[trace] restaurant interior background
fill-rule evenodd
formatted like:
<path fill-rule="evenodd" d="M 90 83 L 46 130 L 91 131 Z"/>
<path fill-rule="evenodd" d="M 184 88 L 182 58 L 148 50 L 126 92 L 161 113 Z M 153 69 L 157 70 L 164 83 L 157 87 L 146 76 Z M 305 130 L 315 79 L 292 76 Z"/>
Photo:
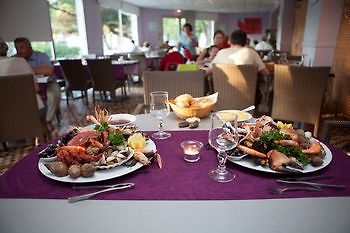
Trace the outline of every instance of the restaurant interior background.
<path fill-rule="evenodd" d="M 235 1 L 225 0 L 196 0 L 170 1 L 140 0 L 34 0 L 29 1 L 19 0 L 1 0 L 0 9 L 7 9 L 0 14 L 0 35 L 9 45 L 9 55 L 16 54 L 12 40 L 19 36 L 26 36 L 32 41 L 34 49 L 45 52 L 54 60 L 79 57 L 87 57 L 92 54 L 98 56 L 109 55 L 119 52 L 129 52 L 133 46 L 130 41 L 134 40 L 136 45 L 142 46 L 143 41 L 149 41 L 154 48 L 161 46 L 164 41 L 169 41 L 170 45 L 175 45 L 183 23 L 188 22 L 194 26 L 194 31 L 199 36 L 199 49 L 208 47 L 212 42 L 214 30 L 221 29 L 227 34 L 239 28 L 244 28 L 251 31 L 248 35 L 251 40 L 261 40 L 267 31 L 275 35 L 277 50 L 287 51 L 296 56 L 307 54 L 307 64 L 311 66 L 331 66 L 334 76 L 329 81 L 322 112 L 323 116 L 340 117 L 347 120 L 350 116 L 350 46 L 348 42 L 350 38 L 350 0 L 239 0 Z"/>

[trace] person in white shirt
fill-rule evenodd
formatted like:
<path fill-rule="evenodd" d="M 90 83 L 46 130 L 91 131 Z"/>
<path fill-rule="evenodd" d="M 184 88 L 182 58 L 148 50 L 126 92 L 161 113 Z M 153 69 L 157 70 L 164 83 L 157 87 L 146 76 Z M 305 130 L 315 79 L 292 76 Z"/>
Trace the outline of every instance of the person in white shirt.
<path fill-rule="evenodd" d="M 260 42 L 255 46 L 255 50 L 260 51 L 264 51 L 273 50 L 273 47 L 267 42 L 267 38 L 265 37 L 263 37 L 261 42 Z"/>
<path fill-rule="evenodd" d="M 210 64 L 210 69 L 207 70 L 207 74 L 212 74 L 212 64 L 226 64 L 245 65 L 252 64 L 257 66 L 260 73 L 265 76 L 269 75 L 269 73 L 265 66 L 260 57 L 255 50 L 251 48 L 245 47 L 247 39 L 247 36 L 245 32 L 241 30 L 236 30 L 231 34 L 230 39 L 230 48 L 222 49 L 220 50 Z"/>

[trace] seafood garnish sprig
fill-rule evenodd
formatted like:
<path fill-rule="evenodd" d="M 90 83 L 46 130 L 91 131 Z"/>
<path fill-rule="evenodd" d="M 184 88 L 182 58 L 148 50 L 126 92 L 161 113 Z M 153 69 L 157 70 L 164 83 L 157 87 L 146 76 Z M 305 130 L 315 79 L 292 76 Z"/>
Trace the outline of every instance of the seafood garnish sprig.
<path fill-rule="evenodd" d="M 277 171 L 288 172 L 292 171 L 286 167 L 290 166 L 297 169 L 303 169 L 304 166 L 309 163 L 314 166 L 318 166 L 322 165 L 325 153 L 319 141 L 311 137 L 310 133 L 302 131 L 301 129 L 295 130 L 291 124 L 286 124 L 281 122 L 275 123 L 271 117 L 263 116 L 254 123 L 243 123 L 239 130 L 240 134 L 239 144 L 236 149 L 252 156 L 254 161 L 261 165 L 269 164 L 270 168 Z"/>

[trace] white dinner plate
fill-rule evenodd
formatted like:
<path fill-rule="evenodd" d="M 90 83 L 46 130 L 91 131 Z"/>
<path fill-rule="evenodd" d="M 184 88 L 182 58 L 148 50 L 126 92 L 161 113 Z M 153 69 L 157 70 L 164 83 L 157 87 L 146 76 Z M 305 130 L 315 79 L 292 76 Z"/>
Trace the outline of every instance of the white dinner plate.
<path fill-rule="evenodd" d="M 218 112 L 225 120 L 225 115 L 222 113 L 227 112 L 228 112 L 236 114 L 238 116 L 238 120 L 236 121 L 240 122 L 247 121 L 251 119 L 252 117 L 252 115 L 251 114 L 247 112 L 243 112 L 239 110 L 222 110 Z"/>
<path fill-rule="evenodd" d="M 116 167 L 114 168 L 103 170 L 96 170 L 96 171 L 92 177 L 87 178 L 83 177 L 79 177 L 75 179 L 68 176 L 68 175 L 64 177 L 59 177 L 55 176 L 47 169 L 42 161 L 43 160 L 39 160 L 38 165 L 39 171 L 45 176 L 51 179 L 58 181 L 72 183 L 86 183 L 102 181 L 122 176 L 130 173 L 142 167 L 143 165 L 139 162 L 135 165 L 131 167 L 121 166 Z M 156 151 L 156 146 L 155 144 L 152 140 L 148 139 L 146 145 L 144 149 L 147 150 L 151 150 Z"/>
<path fill-rule="evenodd" d="M 234 163 L 247 168 L 259 171 L 271 173 L 283 173 L 281 172 L 275 171 L 271 169 L 268 165 L 264 166 L 256 165 L 252 159 L 248 156 L 242 159 L 243 160 L 235 161 L 229 158 L 228 156 L 227 160 Z M 303 173 L 309 173 L 314 172 L 320 170 L 329 165 L 332 160 L 332 154 L 328 147 L 324 144 L 320 142 L 322 146 L 326 153 L 325 156 L 323 164 L 321 166 L 317 167 L 312 166 L 310 163 L 305 166 L 304 170 L 294 169 Z"/>
<path fill-rule="evenodd" d="M 136 121 L 136 117 L 135 115 L 127 114 L 114 114 L 110 116 L 110 120 L 109 123 L 110 125 L 121 126 L 127 125 L 132 123 Z"/>

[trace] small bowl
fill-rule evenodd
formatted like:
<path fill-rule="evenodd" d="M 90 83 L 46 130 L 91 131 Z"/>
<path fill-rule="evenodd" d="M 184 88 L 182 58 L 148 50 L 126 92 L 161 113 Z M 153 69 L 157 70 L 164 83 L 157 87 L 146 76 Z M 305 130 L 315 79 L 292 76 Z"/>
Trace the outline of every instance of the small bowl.
<path fill-rule="evenodd" d="M 203 143 L 198 141 L 192 140 L 186 140 L 181 143 L 181 146 L 183 150 L 184 154 L 184 160 L 191 163 L 196 162 L 200 160 L 200 151 L 203 146 Z"/>

